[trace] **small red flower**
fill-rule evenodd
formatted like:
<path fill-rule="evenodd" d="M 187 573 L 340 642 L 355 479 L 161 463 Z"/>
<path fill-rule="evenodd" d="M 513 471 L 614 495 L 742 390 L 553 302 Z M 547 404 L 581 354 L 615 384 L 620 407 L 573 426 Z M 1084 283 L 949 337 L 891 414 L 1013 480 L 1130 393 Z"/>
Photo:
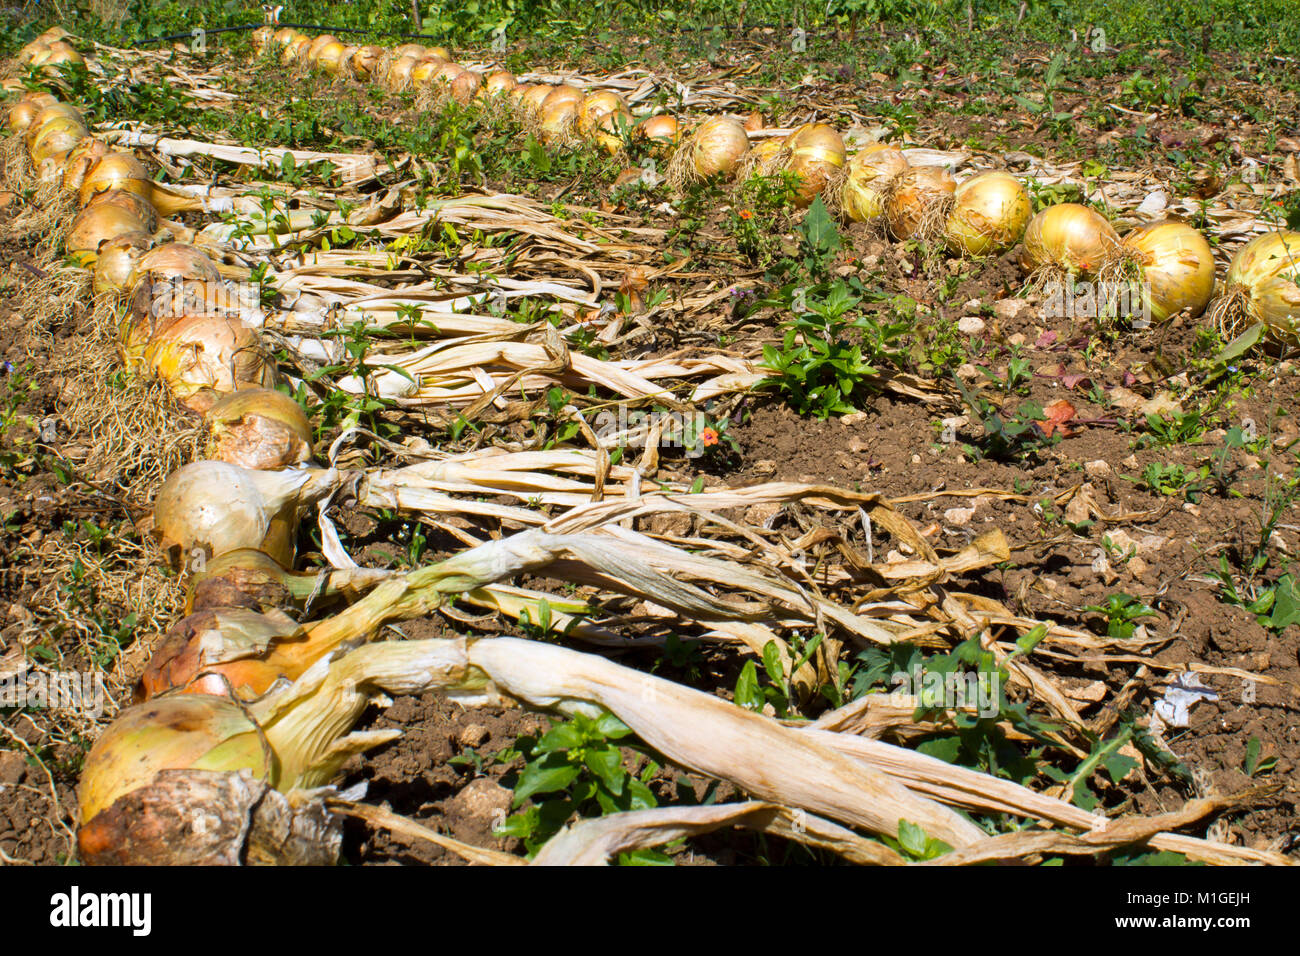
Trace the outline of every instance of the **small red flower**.
<path fill-rule="evenodd" d="M 700 432 L 700 437 L 702 442 L 706 447 L 718 444 L 719 440 L 719 433 L 711 427 L 707 427 Z"/>
<path fill-rule="evenodd" d="M 753 215 L 752 211 L 748 210 L 740 210 L 738 214 L 741 219 L 746 220 L 751 219 Z"/>

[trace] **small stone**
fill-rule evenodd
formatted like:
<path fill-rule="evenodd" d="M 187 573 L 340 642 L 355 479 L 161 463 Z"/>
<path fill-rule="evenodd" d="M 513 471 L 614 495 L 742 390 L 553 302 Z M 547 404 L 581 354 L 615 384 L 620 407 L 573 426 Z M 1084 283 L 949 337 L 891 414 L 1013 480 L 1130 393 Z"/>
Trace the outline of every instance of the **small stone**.
<path fill-rule="evenodd" d="M 1098 459 L 1085 463 L 1084 467 L 1085 473 L 1089 478 L 1097 479 L 1108 477 L 1111 473 L 1111 468 L 1108 462 L 1102 459 Z"/>
<path fill-rule="evenodd" d="M 965 381 L 973 381 L 977 380 L 981 377 L 981 373 L 976 366 L 970 363 L 964 363 L 958 367 L 956 374 L 960 378 Z"/>
<path fill-rule="evenodd" d="M 773 520 L 782 507 L 779 503 L 771 502 L 766 502 L 753 505 L 746 510 L 744 517 L 745 521 L 749 524 L 761 527 L 767 527 L 769 522 Z"/>
<path fill-rule="evenodd" d="M 1130 573 L 1136 577 L 1140 576 L 1148 570 L 1148 564 L 1142 559 L 1136 555 L 1128 560 L 1127 567 Z"/>
<path fill-rule="evenodd" d="M 911 459 L 911 464 L 918 465 L 922 463 L 922 457 L 918 454 L 914 454 Z"/>
<path fill-rule="evenodd" d="M 490 733 L 486 727 L 480 724 L 472 723 L 463 728 L 458 738 L 461 746 L 477 748 L 489 739 Z"/>
<path fill-rule="evenodd" d="M 1188 502 L 1183 504 L 1183 510 L 1194 516 L 1200 516 L 1200 510 L 1198 506 Z"/>
<path fill-rule="evenodd" d="M 868 445 L 866 441 L 859 437 L 853 437 L 848 444 L 849 451 L 855 454 L 862 454 L 868 451 Z"/>
<path fill-rule="evenodd" d="M 840 418 L 840 424 L 847 426 L 854 426 L 865 423 L 867 419 L 867 413 L 862 411 L 856 411 L 845 415 Z"/>
<path fill-rule="evenodd" d="M 770 459 L 763 459 L 756 462 L 753 469 L 756 473 L 765 475 L 774 473 L 777 469 L 776 462 Z"/>
<path fill-rule="evenodd" d="M 448 808 L 456 815 L 463 816 L 490 826 L 494 826 L 508 815 L 513 797 L 513 792 L 488 777 L 480 777 L 473 780 L 457 794 L 448 801 Z"/>
<path fill-rule="evenodd" d="M 975 514 L 977 509 L 975 507 L 963 508 L 957 507 L 945 510 L 943 513 L 944 520 L 950 524 L 958 527 L 967 525 L 971 521 Z"/>
<path fill-rule="evenodd" d="M 1022 333 L 1016 333 L 1008 337 L 1007 341 L 1010 346 L 1023 346 L 1027 340 L 1025 335 Z"/>
<path fill-rule="evenodd" d="M 1016 298 L 1008 298 L 995 301 L 992 307 L 998 319 L 1005 322 L 1018 319 L 1031 309 L 1027 300 Z"/>
<path fill-rule="evenodd" d="M 959 332 L 968 335 L 975 335 L 984 332 L 985 328 L 985 324 L 984 320 L 976 316 L 965 316 L 959 319 L 957 326 Z"/>
<path fill-rule="evenodd" d="M 1131 454 L 1120 462 L 1122 466 L 1129 469 L 1135 469 L 1139 467 L 1139 464 L 1136 455 Z"/>

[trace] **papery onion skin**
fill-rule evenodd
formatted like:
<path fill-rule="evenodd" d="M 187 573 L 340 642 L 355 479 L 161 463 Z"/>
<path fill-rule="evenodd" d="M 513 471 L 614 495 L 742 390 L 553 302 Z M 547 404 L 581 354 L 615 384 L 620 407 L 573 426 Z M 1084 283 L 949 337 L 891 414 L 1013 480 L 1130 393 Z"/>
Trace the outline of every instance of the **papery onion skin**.
<path fill-rule="evenodd" d="M 748 136 L 741 122 L 728 117 L 716 117 L 705 121 L 694 131 L 683 147 L 691 149 L 691 165 L 697 178 L 707 178 L 714 175 L 731 176 L 749 148 Z"/>
<path fill-rule="evenodd" d="M 221 277 L 217 267 L 202 249 L 186 243 L 172 242 L 155 247 L 139 259 L 130 277 L 130 284 L 134 286 L 145 278 L 172 280 L 187 280 L 201 282 L 218 282 Z"/>
<path fill-rule="evenodd" d="M 62 187 L 65 192 L 77 193 L 87 174 L 109 151 L 107 146 L 99 140 L 87 137 L 70 150 L 64 163 Z"/>
<path fill-rule="evenodd" d="M 22 134 L 31 126 L 32 122 L 43 109 L 58 102 L 54 96 L 45 92 L 25 94 L 18 102 L 9 107 L 7 118 L 8 129 L 15 134 Z"/>
<path fill-rule="evenodd" d="M 891 182 L 885 213 L 891 235 L 900 240 L 914 238 L 931 238 L 941 230 L 946 217 L 938 218 L 946 201 L 955 194 L 956 182 L 947 170 L 937 166 L 914 166 L 902 172 Z"/>
<path fill-rule="evenodd" d="M 1122 280 L 1123 262 L 1131 262 L 1136 265 L 1153 321 L 1162 322 L 1174 314 L 1185 311 L 1193 318 L 1203 313 L 1213 294 L 1215 279 L 1215 263 L 1212 249 L 1202 234 L 1184 222 L 1169 220 L 1142 226 L 1126 234 L 1119 247 L 1114 278 Z M 1111 279 L 1110 271 L 1104 265 L 1101 272 L 1102 279 Z"/>
<path fill-rule="evenodd" d="M 92 288 L 95 293 L 121 295 L 130 288 L 130 279 L 139 258 L 148 248 L 150 239 L 143 233 L 134 233 L 108 240 L 100 246 L 95 262 Z"/>
<path fill-rule="evenodd" d="M 680 130 L 676 117 L 668 114 L 658 114 L 649 118 L 637 128 L 640 136 L 653 142 L 663 145 L 673 145 L 678 142 Z"/>
<path fill-rule="evenodd" d="M 383 49 L 375 45 L 366 45 L 361 47 L 350 57 L 349 62 L 354 73 L 361 78 L 367 78 L 372 75 L 379 59 L 383 54 Z"/>
<path fill-rule="evenodd" d="M 497 70 L 489 73 L 484 82 L 483 91 L 484 95 L 493 96 L 511 92 L 519 85 L 513 73 L 505 70 Z"/>
<path fill-rule="evenodd" d="M 1266 323 L 1273 332 L 1289 340 L 1294 340 L 1300 332 L 1300 232 L 1279 230 L 1254 238 L 1239 250 L 1232 259 L 1225 279 L 1226 299 L 1239 301 L 1238 307 L 1250 321 Z M 1238 332 L 1235 327 L 1224 331 Z"/>
<path fill-rule="evenodd" d="M 450 88 L 451 96 L 455 101 L 464 105 L 472 102 L 482 86 L 482 76 L 474 70 L 463 70 L 451 81 Z"/>
<path fill-rule="evenodd" d="M 945 225 L 945 238 L 952 251 L 974 256 L 980 256 L 1003 251 L 1012 247 L 1020 240 L 1032 215 L 1032 204 L 1028 193 L 1020 180 L 1006 172 L 996 170 L 979 174 L 959 184 L 954 193 L 954 203 Z"/>
<path fill-rule="evenodd" d="M 85 206 L 95 194 L 111 190 L 121 190 L 134 193 L 147 201 L 151 194 L 151 180 L 146 169 L 131 153 L 113 152 L 107 154 L 86 173 L 78 190 L 78 205 Z"/>
<path fill-rule="evenodd" d="M 840 207 L 849 219 L 856 222 L 872 222 L 884 216 L 887 182 L 910 167 L 902 151 L 886 144 L 872 144 L 859 151 L 849 160 L 845 182 L 841 194 Z"/>
<path fill-rule="evenodd" d="M 1048 206 L 1032 218 L 1024 234 L 1021 265 L 1026 273 L 1033 274 L 1042 270 L 1055 270 L 1074 275 L 1088 274 L 1097 269 L 1118 246 L 1119 238 L 1113 227 L 1105 218 L 1088 207 L 1071 203 Z"/>
<path fill-rule="evenodd" d="M 826 187 L 836 180 L 844 166 L 846 153 L 843 141 L 836 129 L 825 124 L 809 123 L 798 128 L 787 137 L 784 146 L 790 153 L 785 167 L 798 177 L 794 193 L 795 205 L 801 208 L 807 207 Z"/>
<path fill-rule="evenodd" d="M 522 98 L 522 104 L 527 112 L 540 116 L 543 104 L 553 91 L 553 88 L 545 84 L 537 84 L 528 89 Z"/>
<path fill-rule="evenodd" d="M 134 233 L 146 234 L 150 232 L 138 216 L 124 208 L 113 205 L 103 205 L 84 210 L 74 218 L 65 235 L 65 248 L 69 254 L 79 254 L 82 261 L 88 264 L 92 263 L 102 243 Z"/>
<path fill-rule="evenodd" d="M 312 431 L 306 416 L 298 402 L 277 391 L 258 388 L 240 390 L 220 398 L 207 413 L 209 436 L 207 454 L 209 458 L 252 469 L 275 469 L 300 465 L 310 461 L 312 453 Z"/>
<path fill-rule="evenodd" d="M 146 232 L 153 233 L 158 229 L 158 214 L 151 202 L 137 193 L 114 189 L 94 194 L 85 205 L 83 213 L 101 207 L 114 207 L 122 209 L 137 217 L 142 223 Z"/>
<path fill-rule="evenodd" d="M 174 396 L 185 404 L 198 393 L 205 390 L 222 393 L 248 386 L 272 387 L 276 380 L 276 367 L 263 348 L 258 334 L 236 318 L 201 314 L 172 317 L 160 321 L 144 350 L 143 358 L 154 374 L 164 381 Z"/>

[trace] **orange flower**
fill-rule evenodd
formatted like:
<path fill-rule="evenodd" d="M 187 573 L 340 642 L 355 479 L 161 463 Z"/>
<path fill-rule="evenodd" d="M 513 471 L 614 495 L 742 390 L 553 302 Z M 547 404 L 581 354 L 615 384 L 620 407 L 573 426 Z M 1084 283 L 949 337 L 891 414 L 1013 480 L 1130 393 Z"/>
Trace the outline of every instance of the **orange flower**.
<path fill-rule="evenodd" d="M 706 447 L 718 444 L 719 440 L 719 433 L 714 429 L 710 427 L 706 427 L 700 433 L 700 438 L 702 442 Z"/>
<path fill-rule="evenodd" d="M 752 211 L 748 210 L 741 210 L 738 214 L 741 219 L 747 220 L 751 219 L 753 215 Z"/>

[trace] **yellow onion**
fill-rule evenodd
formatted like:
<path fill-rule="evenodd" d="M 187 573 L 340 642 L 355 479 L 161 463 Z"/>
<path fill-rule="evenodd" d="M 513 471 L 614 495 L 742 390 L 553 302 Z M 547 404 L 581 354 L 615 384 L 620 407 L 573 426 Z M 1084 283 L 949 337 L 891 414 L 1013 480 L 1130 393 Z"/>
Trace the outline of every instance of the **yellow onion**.
<path fill-rule="evenodd" d="M 847 173 L 840 195 L 839 206 L 851 221 L 870 222 L 884 217 L 886 196 L 890 182 L 911 167 L 902 151 L 886 144 L 878 143 L 868 146 L 856 153 L 848 162 Z"/>
<path fill-rule="evenodd" d="M 411 84 L 418 85 L 423 85 L 431 82 L 435 73 L 443 66 L 443 61 L 431 58 L 425 58 L 416 62 L 411 68 L 409 78 Z"/>
<path fill-rule="evenodd" d="M 71 222 L 65 235 L 65 247 L 67 252 L 86 265 L 92 264 L 101 244 L 107 241 L 132 234 L 148 235 L 151 230 L 146 229 L 145 224 L 131 211 L 118 205 L 105 204 L 82 210 Z"/>
<path fill-rule="evenodd" d="M 1211 313 L 1226 336 L 1230 337 L 1240 332 L 1245 323 L 1265 323 L 1274 335 L 1293 341 L 1300 332 L 1300 231 L 1274 231 L 1252 239 L 1234 255 L 1226 275 L 1224 293 L 1214 304 Z"/>
<path fill-rule="evenodd" d="M 94 265 L 93 276 L 93 290 L 98 294 L 110 293 L 115 294 L 125 293 L 131 286 L 131 277 L 140 256 L 148 249 L 149 239 L 144 232 L 131 233 L 108 240 L 101 245 Z"/>
<path fill-rule="evenodd" d="M 361 78 L 366 78 L 372 75 L 379 59 L 383 54 L 383 48 L 375 45 L 365 45 L 356 50 L 351 57 L 349 62 L 354 74 Z"/>
<path fill-rule="evenodd" d="M 330 75 L 337 76 L 340 72 L 344 63 L 350 55 L 350 49 L 340 42 L 335 41 L 321 48 L 317 56 L 316 65 Z"/>
<path fill-rule="evenodd" d="M 668 168 L 668 177 L 672 185 L 678 189 L 695 181 L 717 175 L 728 177 L 734 172 L 749 148 L 748 136 L 742 124 L 731 117 L 713 117 L 701 123 L 675 152 Z"/>
<path fill-rule="evenodd" d="M 110 152 L 85 173 L 78 191 L 78 201 L 83 207 L 98 193 L 116 190 L 133 193 L 148 201 L 151 197 L 151 181 L 145 168 L 130 152 Z"/>
<path fill-rule="evenodd" d="M 47 57 L 51 41 L 39 37 L 21 48 L 16 58 L 18 63 L 24 66 L 33 65 L 33 61 L 38 55 Z"/>
<path fill-rule="evenodd" d="M 399 46 L 393 50 L 393 54 L 397 57 L 409 56 L 418 59 L 427 55 L 429 51 L 426 47 L 418 43 L 407 43 Z M 451 59 L 447 56 L 441 56 L 442 59 Z"/>
<path fill-rule="evenodd" d="M 331 44 L 339 44 L 340 48 L 342 46 L 334 35 L 326 34 L 322 34 L 312 39 L 308 46 L 306 54 L 306 59 L 309 64 L 315 66 L 318 62 L 321 54 L 324 49 Z"/>
<path fill-rule="evenodd" d="M 440 46 L 426 47 L 427 54 L 449 61 L 453 59 L 451 51 L 448 48 Z"/>
<path fill-rule="evenodd" d="M 72 34 L 64 28 L 55 24 L 41 33 L 39 37 L 51 42 L 55 40 L 64 39 L 72 36 Z"/>
<path fill-rule="evenodd" d="M 497 70 L 489 73 L 484 82 L 483 91 L 485 95 L 493 96 L 513 91 L 518 84 L 514 74 L 505 70 Z"/>
<path fill-rule="evenodd" d="M 585 98 L 584 92 L 578 88 L 565 84 L 561 84 L 549 89 L 547 95 L 542 99 L 541 106 L 543 112 L 562 103 L 571 103 L 576 113 Z"/>
<path fill-rule="evenodd" d="M 546 84 L 537 84 L 527 89 L 526 93 L 522 97 L 522 103 L 526 111 L 533 113 L 540 117 L 542 110 L 542 105 L 554 89 Z"/>
<path fill-rule="evenodd" d="M 166 383 L 173 395 L 183 403 L 198 407 L 203 400 L 187 401 L 203 390 L 222 393 L 249 386 L 273 387 L 276 379 L 275 365 L 263 349 L 257 332 L 236 318 L 209 314 L 190 314 L 161 320 L 142 353 L 144 361 L 154 374 Z"/>
<path fill-rule="evenodd" d="M 192 560 L 201 554 L 209 559 L 243 548 L 260 549 L 284 567 L 292 566 L 294 538 L 299 515 L 311 502 L 333 490 L 338 480 L 338 472 L 318 469 L 266 471 L 244 469 L 227 463 L 203 460 L 182 467 L 167 477 L 155 497 L 153 533 L 174 567 L 200 570 L 205 563 Z"/>
<path fill-rule="evenodd" d="M 596 91 L 584 97 L 579 107 L 578 124 L 582 133 L 595 139 L 610 153 L 616 153 L 623 147 L 622 129 L 631 126 L 631 115 L 623 98 L 613 91 Z"/>
<path fill-rule="evenodd" d="M 1021 261 L 1022 269 L 1029 274 L 1087 274 L 1098 268 L 1119 243 L 1118 235 L 1108 221 L 1089 207 L 1071 203 L 1064 203 L 1047 207 L 1034 216 L 1025 231 Z"/>
<path fill-rule="evenodd" d="M 66 192 L 77 193 L 88 171 L 94 167 L 104 156 L 108 155 L 108 148 L 101 141 L 88 137 L 79 142 L 68 154 L 63 165 L 62 189 Z"/>
<path fill-rule="evenodd" d="M 81 113 L 70 105 L 62 103 L 54 103 L 42 109 L 33 117 L 24 134 L 24 142 L 30 152 L 35 148 L 40 138 L 51 130 L 72 127 L 84 130 L 85 126 Z"/>
<path fill-rule="evenodd" d="M 764 177 L 773 176 L 781 170 L 790 155 L 782 139 L 770 138 L 761 141 L 747 152 L 740 163 L 737 173 L 738 179 L 745 181 L 755 177 Z"/>
<path fill-rule="evenodd" d="M 646 139 L 659 144 L 668 145 L 675 145 L 679 136 L 679 125 L 676 117 L 668 114 L 657 114 L 645 120 L 638 128 L 639 135 Z"/>
<path fill-rule="evenodd" d="M 957 252 L 975 256 L 1004 251 L 1018 243 L 1032 215 L 1032 206 L 1027 190 L 1017 178 L 1005 172 L 996 170 L 979 174 L 959 184 L 955 190 L 952 207 L 944 227 L 944 234 L 950 249 Z"/>
<path fill-rule="evenodd" d="M 284 48 L 281 59 L 282 63 L 286 65 L 304 60 L 312 41 L 306 36 L 298 35 Z"/>
<path fill-rule="evenodd" d="M 531 84 L 518 83 L 508 91 L 508 95 L 512 102 L 516 104 L 521 104 L 528 93 L 537 87 Z"/>
<path fill-rule="evenodd" d="M 562 85 L 555 88 L 546 96 L 542 103 L 540 115 L 540 130 L 543 141 L 550 143 L 562 143 L 570 137 L 578 119 L 578 113 L 583 97 L 582 92 L 572 87 Z"/>
<path fill-rule="evenodd" d="M 295 28 L 287 27 L 283 27 L 274 32 L 273 39 L 283 47 L 287 47 L 294 43 L 301 35 Z"/>
<path fill-rule="evenodd" d="M 309 462 L 312 452 L 312 432 L 306 416 L 297 402 L 278 391 L 251 387 L 234 392 L 219 399 L 207 413 L 209 439 L 206 454 L 208 458 L 252 469 L 279 469 Z"/>
<path fill-rule="evenodd" d="M 932 239 L 941 233 L 946 217 L 946 203 L 955 193 L 956 181 L 944 168 L 936 166 L 919 166 L 906 169 L 890 182 L 885 208 L 885 213 L 890 232 L 896 239 L 903 240 L 913 238 Z"/>
<path fill-rule="evenodd" d="M 216 266 L 203 250 L 186 243 L 170 242 L 156 247 L 139 258 L 129 278 L 129 285 L 134 286 L 144 279 L 188 281 L 206 283 L 218 283 L 221 276 Z"/>
<path fill-rule="evenodd" d="M 84 59 L 81 54 L 65 42 L 57 41 L 49 45 L 48 52 L 44 57 L 33 58 L 32 66 L 40 66 L 44 71 L 52 67 L 68 63 L 84 64 Z"/>
<path fill-rule="evenodd" d="M 785 168 L 797 175 L 798 179 L 795 189 L 795 204 L 801 208 L 811 204 L 814 198 L 839 177 L 845 161 L 845 150 L 842 138 L 835 129 L 826 124 L 810 123 L 797 128 L 785 139 L 784 147 L 789 153 Z"/>
<path fill-rule="evenodd" d="M 259 52 L 265 52 L 273 44 L 276 31 L 271 25 L 264 25 L 252 31 L 251 38 Z"/>
<path fill-rule="evenodd" d="M 89 135 L 88 130 L 72 118 L 58 118 L 45 124 L 29 151 L 33 164 L 39 167 L 49 165 L 54 173 L 61 178 L 63 163 L 70 151 Z"/>
<path fill-rule="evenodd" d="M 419 61 L 413 56 L 406 55 L 398 58 L 389 66 L 384 79 L 385 88 L 394 93 L 401 92 L 407 89 L 411 82 L 412 72 Z"/>
<path fill-rule="evenodd" d="M 43 109 L 59 102 L 53 95 L 43 91 L 27 93 L 15 104 L 9 108 L 7 120 L 8 127 L 11 132 L 17 134 L 23 133 L 30 127 L 32 122 Z"/>
<path fill-rule="evenodd" d="M 1139 288 L 1144 308 L 1149 308 L 1151 319 L 1160 323 L 1176 313 L 1185 311 L 1194 318 L 1203 312 L 1213 293 L 1215 278 L 1215 264 L 1212 250 L 1200 232 L 1180 221 L 1167 220 L 1142 226 L 1129 232 L 1097 272 L 1101 281 Z"/>
<path fill-rule="evenodd" d="M 192 568 L 183 613 L 189 615 L 202 610 L 237 607 L 263 611 L 310 605 L 318 606 L 321 601 L 340 595 L 352 600 L 359 596 L 362 590 L 389 578 L 393 572 L 362 568 L 319 570 L 299 573 L 287 570 L 265 553 L 254 549 L 237 549 L 203 562 L 202 568 Z"/>
<path fill-rule="evenodd" d="M 453 99 L 462 104 L 468 104 L 474 99 L 482 85 L 482 77 L 477 71 L 465 69 L 453 78 L 450 85 L 450 92 Z"/>
<path fill-rule="evenodd" d="M 158 213 L 149 201 L 134 193 L 121 190 L 110 190 L 95 194 L 87 203 L 83 212 L 102 206 L 112 206 L 124 210 L 140 220 L 146 232 L 153 233 L 158 229 Z"/>

